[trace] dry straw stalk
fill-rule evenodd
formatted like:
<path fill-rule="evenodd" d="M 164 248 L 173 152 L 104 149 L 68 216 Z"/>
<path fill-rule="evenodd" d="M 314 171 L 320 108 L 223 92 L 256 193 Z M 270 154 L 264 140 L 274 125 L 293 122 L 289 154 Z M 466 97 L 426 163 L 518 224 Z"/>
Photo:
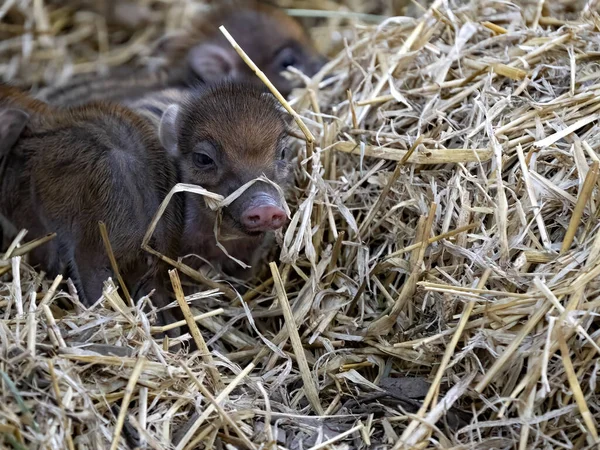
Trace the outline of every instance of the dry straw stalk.
<path fill-rule="evenodd" d="M 128 448 L 135 433 L 146 448 L 301 448 L 574 448 L 597 448 L 600 413 L 597 398 L 600 290 L 599 128 L 598 3 L 584 0 L 537 1 L 439 0 L 416 6 L 411 2 L 278 0 L 309 24 L 318 46 L 332 58 L 311 81 L 293 72 L 302 87 L 285 100 L 225 29 L 216 28 L 294 117 L 301 131 L 292 131 L 291 146 L 298 151 L 297 186 L 289 195 L 291 221 L 259 277 L 239 293 L 228 278 L 192 268 L 180 255 L 161 255 L 149 246 L 150 238 L 172 195 L 201 195 L 217 210 L 228 200 L 195 186 L 177 185 L 157 212 L 143 247 L 173 267 L 174 305 L 182 310 L 186 320 L 160 328 L 147 297 L 129 299 L 128 293 L 108 279 L 102 300 L 89 307 L 80 304 L 75 288 L 60 275 L 50 277 L 29 265 L 30 254 L 56 238 L 14 229 L 0 256 L 0 448 Z M 179 29 L 207 5 L 201 0 L 133 0 L 127 5 L 142 19 L 126 28 L 107 22 L 91 1 L 11 0 L 0 6 L 0 77 L 35 90 L 75 75 L 94 77 L 109 68 L 161 63 L 147 58 L 153 42 L 166 32 Z M 159 334 L 186 323 L 191 332 L 177 339 L 165 339 Z M 188 352 L 187 343 L 193 341 L 198 350 Z"/>

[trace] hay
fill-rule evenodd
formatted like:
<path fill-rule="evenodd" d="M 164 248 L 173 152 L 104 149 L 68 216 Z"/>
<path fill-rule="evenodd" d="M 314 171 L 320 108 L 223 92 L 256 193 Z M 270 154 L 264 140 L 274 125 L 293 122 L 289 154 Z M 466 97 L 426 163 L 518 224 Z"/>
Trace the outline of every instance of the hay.
<path fill-rule="evenodd" d="M 27 252 L 53 238 L 20 234 L 0 260 L 0 397 L 0 430 L 5 448 L 127 448 L 118 430 L 124 428 L 148 448 L 222 448 L 223 444 L 239 448 L 597 448 L 600 413 L 597 395 L 600 289 L 600 247 L 598 193 L 600 90 L 598 3 L 541 0 L 513 3 L 482 0 L 453 4 L 435 0 L 431 9 L 418 9 L 420 18 L 380 18 L 404 9 L 404 2 L 320 2 L 308 0 L 280 4 L 299 8 L 332 53 L 332 61 L 289 101 L 316 139 L 313 147 L 298 129 L 298 187 L 290 198 L 292 219 L 282 238 L 279 256 L 245 295 L 232 300 L 218 292 L 223 279 L 215 279 L 215 289 L 183 297 L 177 271 L 170 272 L 178 296 L 169 307 L 182 307 L 193 334 L 173 342 L 156 336 L 162 330 L 141 309 L 152 297 L 128 300 L 112 280 L 107 280 L 103 299 L 91 307 L 83 307 L 72 284 L 50 279 L 26 265 Z M 4 79 L 34 86 L 128 62 L 145 63 L 151 38 L 180 25 L 192 6 L 184 0 L 138 2 L 151 7 L 149 25 L 113 32 L 96 13 L 42 1 L 10 0 L 0 7 L 0 71 Z M 192 340 L 209 351 L 175 352 L 177 341 Z M 319 3 L 334 13 L 315 20 Z"/>

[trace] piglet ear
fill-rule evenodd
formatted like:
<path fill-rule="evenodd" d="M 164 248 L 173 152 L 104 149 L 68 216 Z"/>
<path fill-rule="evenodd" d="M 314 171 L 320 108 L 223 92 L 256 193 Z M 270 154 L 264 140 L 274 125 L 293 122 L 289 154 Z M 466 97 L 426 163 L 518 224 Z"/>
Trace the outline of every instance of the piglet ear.
<path fill-rule="evenodd" d="M 166 109 L 161 118 L 159 126 L 159 138 L 162 145 L 171 156 L 178 156 L 177 133 L 176 122 L 179 110 L 179 106 L 176 104 L 172 104 Z"/>
<path fill-rule="evenodd" d="M 17 142 L 29 120 L 29 115 L 20 109 L 10 109 L 0 109 L 0 156 L 6 155 Z"/>
<path fill-rule="evenodd" d="M 189 67 L 195 75 L 203 81 L 209 83 L 235 76 L 237 71 L 236 64 L 238 56 L 233 49 L 229 49 L 213 44 L 200 44 L 191 48 L 187 55 Z"/>

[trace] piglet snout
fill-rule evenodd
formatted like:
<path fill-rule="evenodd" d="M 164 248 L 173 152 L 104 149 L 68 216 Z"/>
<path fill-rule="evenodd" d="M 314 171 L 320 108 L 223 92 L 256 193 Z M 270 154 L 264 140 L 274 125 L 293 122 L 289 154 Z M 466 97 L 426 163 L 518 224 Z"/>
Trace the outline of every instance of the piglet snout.
<path fill-rule="evenodd" d="M 251 206 L 242 214 L 241 220 L 244 227 L 250 231 L 267 231 L 276 230 L 282 227 L 286 220 L 286 214 L 281 208 L 274 203 L 270 196 L 261 196 L 253 201 Z"/>

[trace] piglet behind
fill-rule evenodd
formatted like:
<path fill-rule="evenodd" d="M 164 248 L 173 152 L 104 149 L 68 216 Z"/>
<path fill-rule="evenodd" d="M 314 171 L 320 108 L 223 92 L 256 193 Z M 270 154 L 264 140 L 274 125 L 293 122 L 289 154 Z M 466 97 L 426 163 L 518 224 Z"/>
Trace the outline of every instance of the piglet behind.
<path fill-rule="evenodd" d="M 153 53 L 155 61 L 151 68 L 120 67 L 112 69 L 108 77 L 90 76 L 78 76 L 63 86 L 45 88 L 39 93 L 39 97 L 53 104 L 69 106 L 80 105 L 98 99 L 119 101 L 138 98 L 149 92 L 171 87 L 191 87 L 199 83 L 213 83 L 228 79 L 260 82 L 220 32 L 219 26 L 223 24 L 252 59 L 283 95 L 288 95 L 298 84 L 282 74 L 291 66 L 312 77 L 327 61 L 325 57 L 319 54 L 306 31 L 297 20 L 287 15 L 283 10 L 257 0 L 224 0 L 216 3 L 210 12 L 194 17 L 188 28 L 164 36 L 157 41 Z M 111 0 L 113 6 L 118 4 Z"/>

